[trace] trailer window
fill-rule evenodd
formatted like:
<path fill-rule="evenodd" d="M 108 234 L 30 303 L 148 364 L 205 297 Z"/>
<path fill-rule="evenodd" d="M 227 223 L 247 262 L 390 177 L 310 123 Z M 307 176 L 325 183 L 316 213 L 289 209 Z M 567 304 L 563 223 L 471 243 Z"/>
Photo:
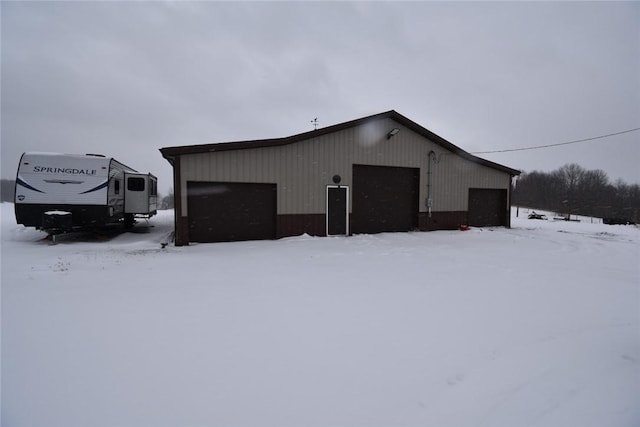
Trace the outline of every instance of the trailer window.
<path fill-rule="evenodd" d="M 114 192 L 116 195 L 120 193 L 120 180 L 115 180 L 114 183 Z"/>
<path fill-rule="evenodd" d="M 144 178 L 134 177 L 130 177 L 127 181 L 127 190 L 132 191 L 144 191 L 145 189 L 145 182 Z"/>

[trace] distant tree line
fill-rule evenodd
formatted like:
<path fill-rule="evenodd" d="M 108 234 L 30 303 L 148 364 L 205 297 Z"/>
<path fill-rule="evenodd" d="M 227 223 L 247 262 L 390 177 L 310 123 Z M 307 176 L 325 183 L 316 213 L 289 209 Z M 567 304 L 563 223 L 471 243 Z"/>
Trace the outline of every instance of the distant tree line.
<path fill-rule="evenodd" d="M 580 215 L 597 217 L 624 222 L 637 223 L 640 206 L 640 184 L 627 184 L 620 179 L 611 184 L 606 173 L 601 170 L 587 170 L 577 164 L 567 164 L 549 173 L 535 171 L 522 174 L 518 179 L 513 194 L 513 205 L 523 206 L 545 210 L 567 215 Z"/>
<path fill-rule="evenodd" d="M 170 189 L 168 195 L 164 196 L 158 195 L 159 205 L 159 209 L 164 210 L 170 209 L 174 209 L 174 198 L 173 189 Z"/>

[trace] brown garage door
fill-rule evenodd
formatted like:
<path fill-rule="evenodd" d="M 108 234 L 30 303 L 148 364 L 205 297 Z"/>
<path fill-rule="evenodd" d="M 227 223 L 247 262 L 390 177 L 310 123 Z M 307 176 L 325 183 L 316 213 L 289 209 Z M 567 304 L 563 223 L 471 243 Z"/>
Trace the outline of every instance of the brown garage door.
<path fill-rule="evenodd" d="M 411 168 L 359 165 L 353 165 L 353 198 L 352 227 L 353 233 L 369 233 L 407 231 L 418 228 L 418 203 L 419 169 Z"/>
<path fill-rule="evenodd" d="M 469 195 L 468 218 L 469 225 L 478 227 L 489 226 L 506 226 L 507 198 L 507 189 L 469 189 Z"/>
<path fill-rule="evenodd" d="M 200 182 L 187 182 L 187 189 L 189 228 L 189 242 L 216 242 L 249 240 L 272 239 L 276 237 L 276 184 L 232 183 Z"/>

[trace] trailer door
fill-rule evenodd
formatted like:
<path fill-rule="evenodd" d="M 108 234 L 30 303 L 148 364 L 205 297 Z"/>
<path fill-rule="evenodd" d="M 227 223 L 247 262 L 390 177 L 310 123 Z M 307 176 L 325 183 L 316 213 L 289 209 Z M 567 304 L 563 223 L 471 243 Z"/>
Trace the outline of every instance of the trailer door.
<path fill-rule="evenodd" d="M 149 192 L 150 188 L 148 175 L 144 174 L 125 173 L 125 213 L 132 214 L 149 214 Z"/>

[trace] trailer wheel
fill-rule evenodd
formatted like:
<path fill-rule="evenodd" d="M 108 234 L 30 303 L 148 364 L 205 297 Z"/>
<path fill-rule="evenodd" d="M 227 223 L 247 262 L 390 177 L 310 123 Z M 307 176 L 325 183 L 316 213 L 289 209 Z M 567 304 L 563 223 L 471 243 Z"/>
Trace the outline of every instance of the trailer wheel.
<path fill-rule="evenodd" d="M 135 219 L 133 214 L 125 214 L 124 221 L 124 225 L 125 229 L 132 229 L 135 223 Z"/>

